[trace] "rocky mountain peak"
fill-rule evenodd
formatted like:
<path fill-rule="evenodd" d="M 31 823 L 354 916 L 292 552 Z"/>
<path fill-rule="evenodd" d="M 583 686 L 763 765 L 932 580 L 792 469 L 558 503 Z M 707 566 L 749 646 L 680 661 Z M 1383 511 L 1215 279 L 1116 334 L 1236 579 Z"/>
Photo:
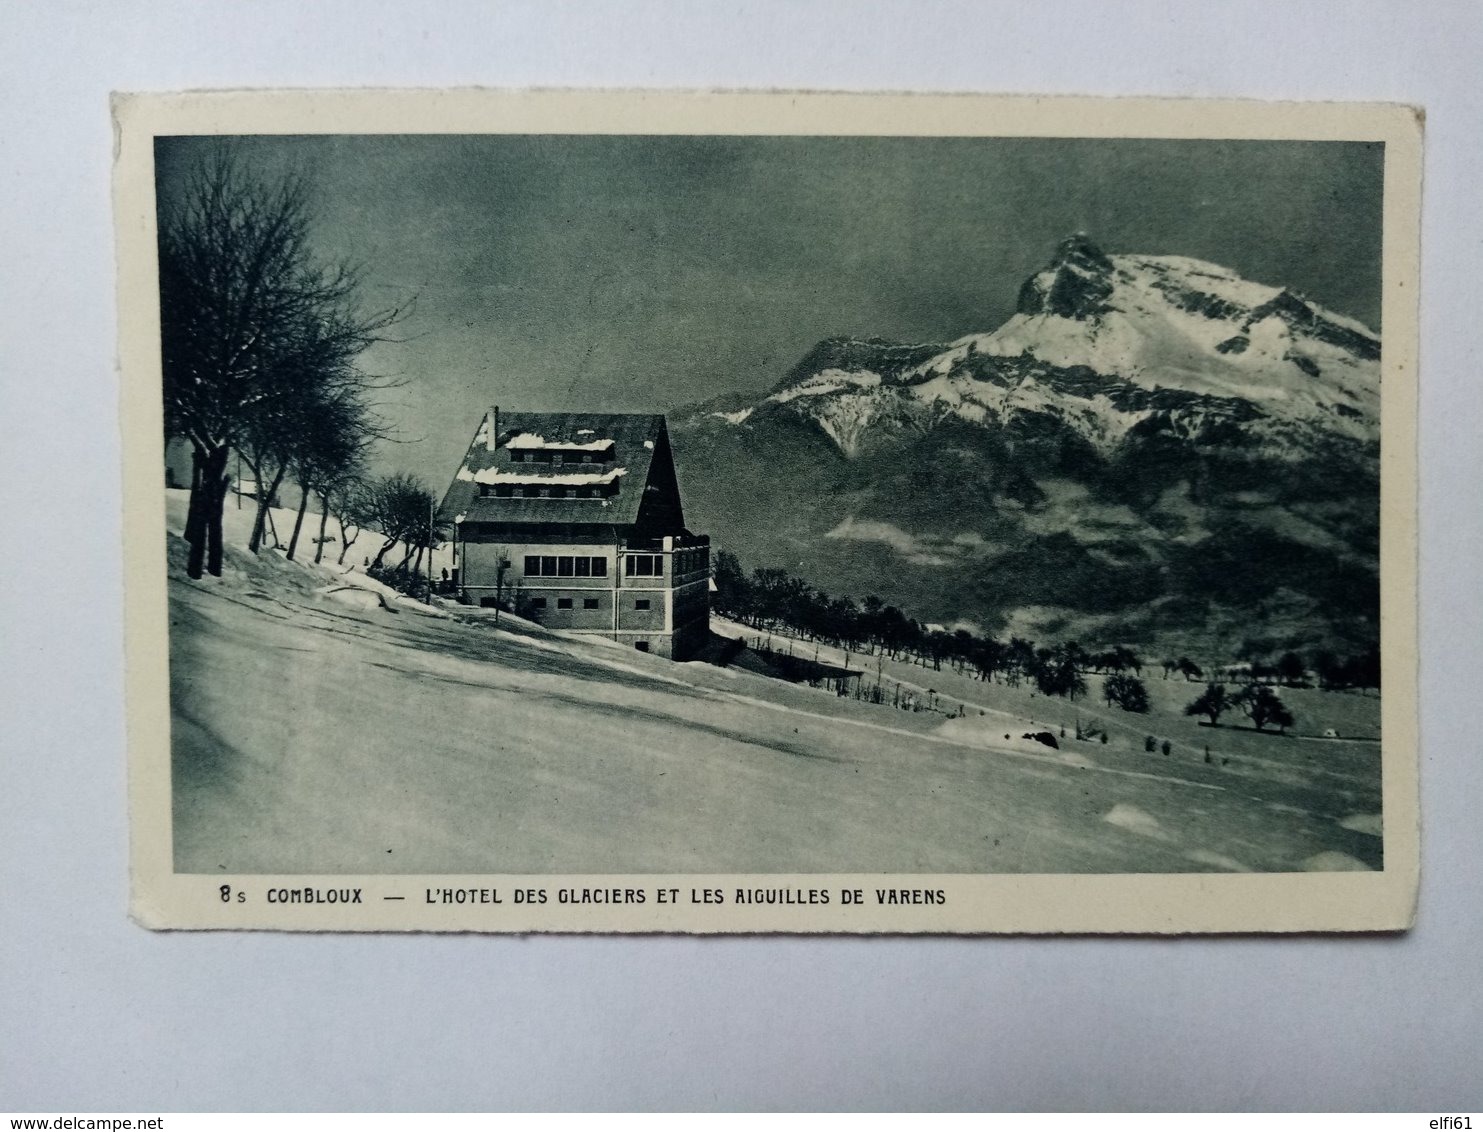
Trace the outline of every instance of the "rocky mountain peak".
<path fill-rule="evenodd" d="M 833 336 L 820 341 L 793 367 L 773 389 L 773 393 L 783 392 L 823 371 L 835 369 L 847 372 L 869 372 L 889 381 L 904 371 L 939 354 L 949 347 L 940 343 L 906 344 L 876 337 L 864 338 Z"/>
<path fill-rule="evenodd" d="M 785 563 L 830 592 L 877 593 L 926 618 L 969 618 L 989 628 L 1044 617 L 1047 633 L 1232 653 L 1257 621 L 1272 625 L 1288 647 L 1370 642 L 1378 614 L 1373 548 L 1378 538 L 1379 335 L 1287 288 L 1246 279 L 1227 267 L 1186 256 L 1105 252 L 1082 232 L 1063 239 L 1046 267 L 1023 285 L 1018 312 L 997 328 L 939 345 L 860 337 L 825 338 L 766 396 L 713 401 L 673 420 L 693 516 L 722 545 L 743 548 L 750 565 Z"/>
<path fill-rule="evenodd" d="M 1077 320 L 1085 320 L 1107 311 L 1107 301 L 1114 289 L 1112 260 L 1083 232 L 1076 232 L 1062 241 L 1049 268 L 1031 277 L 1021 289 L 1017 304 L 1017 312 L 1026 315 L 1049 314 Z"/>
<path fill-rule="evenodd" d="M 1053 268 L 1069 265 L 1084 271 L 1106 273 L 1111 271 L 1113 267 L 1112 261 L 1090 237 L 1085 231 L 1078 231 L 1063 239 L 1059 244 L 1052 264 Z"/>
<path fill-rule="evenodd" d="M 1368 360 L 1377 360 L 1380 356 L 1380 341 L 1372 333 L 1356 324 L 1338 321 L 1297 293 L 1285 287 L 1267 302 L 1253 309 L 1247 324 L 1256 324 L 1269 317 L 1279 318 L 1290 328 L 1313 339 L 1341 348 L 1358 357 Z"/>

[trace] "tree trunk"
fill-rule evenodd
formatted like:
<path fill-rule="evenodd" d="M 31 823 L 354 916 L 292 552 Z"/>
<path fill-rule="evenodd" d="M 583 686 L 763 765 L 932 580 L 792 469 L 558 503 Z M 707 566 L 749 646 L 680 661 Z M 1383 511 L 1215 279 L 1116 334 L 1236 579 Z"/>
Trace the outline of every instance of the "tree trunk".
<path fill-rule="evenodd" d="M 265 484 L 260 465 L 249 459 L 248 465 L 254 476 L 255 497 L 254 502 L 254 517 L 250 533 L 248 549 L 255 554 L 262 539 L 266 508 L 265 503 L 268 496 L 265 491 Z"/>
<path fill-rule="evenodd" d="M 223 512 L 229 480 L 224 473 L 216 477 L 213 491 L 209 501 L 209 511 L 207 517 L 207 570 L 213 577 L 221 577 L 223 569 Z M 221 462 L 225 464 L 225 451 Z"/>
<path fill-rule="evenodd" d="M 389 537 L 377 553 L 374 559 L 369 565 L 368 569 L 376 569 L 380 567 L 386 554 L 395 546 L 398 540 L 396 537 Z"/>
<path fill-rule="evenodd" d="M 200 579 L 204 573 L 206 518 L 206 506 L 203 471 L 203 464 L 207 456 L 202 448 L 193 445 L 192 454 L 192 478 L 184 536 L 189 548 L 187 568 L 188 576 L 193 579 Z"/>
<path fill-rule="evenodd" d="M 286 556 L 288 560 L 293 560 L 307 507 L 310 490 L 306 484 L 301 484 L 301 500 L 293 528 Z"/>
<path fill-rule="evenodd" d="M 321 562 L 326 536 L 326 528 L 329 510 L 329 498 L 327 493 L 321 493 L 320 497 L 321 505 L 321 515 L 315 553 L 313 561 L 316 565 Z"/>
<path fill-rule="evenodd" d="M 346 527 L 343 521 L 340 523 L 341 533 L 342 548 L 337 560 L 338 564 L 343 565 L 346 556 L 350 548 L 357 540 L 361 532 L 358 527 L 354 535 L 347 535 Z"/>
<path fill-rule="evenodd" d="M 248 546 L 249 551 L 256 554 L 260 547 L 263 537 L 268 506 L 263 491 L 262 481 L 258 480 L 259 497 L 256 501 L 256 510 Z"/>
<path fill-rule="evenodd" d="M 274 476 L 272 483 L 264 491 L 264 483 L 260 474 L 257 480 L 257 486 L 259 494 L 257 510 L 248 549 L 255 554 L 260 548 L 271 502 L 275 498 L 286 472 L 286 465 L 281 465 Z"/>
<path fill-rule="evenodd" d="M 222 572 L 222 514 L 229 481 L 226 471 L 229 449 L 225 444 L 206 452 L 199 466 L 199 482 L 192 494 L 199 495 L 196 519 L 196 540 L 192 545 L 188 571 L 192 577 L 200 578 L 203 552 L 205 560 L 205 571 L 218 578 Z M 193 470 L 193 484 L 197 475 Z"/>

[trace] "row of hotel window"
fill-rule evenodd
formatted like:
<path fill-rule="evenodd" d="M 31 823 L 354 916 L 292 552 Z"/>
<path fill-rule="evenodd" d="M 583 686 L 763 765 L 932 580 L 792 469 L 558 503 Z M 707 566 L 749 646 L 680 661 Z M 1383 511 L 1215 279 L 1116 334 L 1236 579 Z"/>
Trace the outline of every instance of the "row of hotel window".
<path fill-rule="evenodd" d="M 610 483 L 584 486 L 484 484 L 479 485 L 480 497 L 514 498 L 591 499 L 612 498 L 618 495 L 618 484 L 616 480 Z"/>
<path fill-rule="evenodd" d="M 540 555 L 527 555 L 524 559 L 524 577 L 607 577 L 607 558 L 602 556 Z M 652 554 L 631 554 L 625 556 L 626 575 L 632 577 L 662 577 L 664 573 L 664 555 Z"/>
<path fill-rule="evenodd" d="M 559 610 L 569 610 L 574 608 L 573 599 L 569 597 L 557 597 L 555 607 Z M 643 598 L 633 601 L 633 610 L 644 611 L 651 609 L 651 599 Z M 599 598 L 582 598 L 582 609 L 593 610 L 600 608 Z M 544 597 L 531 598 L 532 606 L 537 609 L 546 609 L 548 605 L 548 599 Z"/>
<path fill-rule="evenodd" d="M 528 577 L 607 577 L 607 560 L 606 556 L 528 555 L 524 559 L 524 574 Z M 625 574 L 631 577 L 664 577 L 664 556 L 659 554 L 630 554 L 625 556 Z M 684 574 L 706 568 L 706 552 L 701 549 L 674 552 L 676 574 Z"/>

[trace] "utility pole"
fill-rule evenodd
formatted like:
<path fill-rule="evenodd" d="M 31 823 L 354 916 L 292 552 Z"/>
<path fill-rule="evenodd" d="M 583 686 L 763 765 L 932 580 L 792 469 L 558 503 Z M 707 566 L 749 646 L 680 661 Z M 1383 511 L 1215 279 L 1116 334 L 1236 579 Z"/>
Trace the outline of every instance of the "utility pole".
<path fill-rule="evenodd" d="M 433 559 L 434 527 L 436 508 L 436 503 L 430 494 L 428 519 L 426 531 L 427 560 L 426 567 L 426 581 L 427 587 L 426 602 L 430 607 L 433 603 Z"/>
<path fill-rule="evenodd" d="M 494 627 L 498 630 L 500 618 L 503 589 L 503 580 L 506 570 L 510 565 L 509 560 L 505 557 L 503 548 L 496 548 L 497 559 L 496 564 L 496 596 L 494 620 Z"/>

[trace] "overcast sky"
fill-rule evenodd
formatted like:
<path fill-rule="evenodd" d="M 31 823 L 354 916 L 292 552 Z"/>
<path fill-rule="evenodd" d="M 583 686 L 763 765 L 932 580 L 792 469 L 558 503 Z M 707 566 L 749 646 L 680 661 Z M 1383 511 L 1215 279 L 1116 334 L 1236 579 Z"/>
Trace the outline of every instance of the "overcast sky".
<path fill-rule="evenodd" d="M 441 491 L 487 404 L 514 410 L 661 411 L 728 391 L 769 388 L 819 339 L 838 334 L 936 342 L 994 328 L 1012 313 L 1018 289 L 1069 233 L 1084 229 L 1105 251 L 1180 254 L 1215 261 L 1259 282 L 1287 285 L 1379 329 L 1381 146 L 1345 143 L 1007 139 L 489 136 L 234 138 L 243 156 L 270 177 L 291 166 L 309 174 L 317 188 L 315 240 L 322 252 L 362 264 L 370 302 L 416 299 L 403 344 L 377 348 L 367 363 L 406 380 L 386 408 L 407 444 L 388 447 L 383 461 L 418 473 Z M 158 146 L 161 193 L 168 194 L 201 139 L 171 139 Z"/>

